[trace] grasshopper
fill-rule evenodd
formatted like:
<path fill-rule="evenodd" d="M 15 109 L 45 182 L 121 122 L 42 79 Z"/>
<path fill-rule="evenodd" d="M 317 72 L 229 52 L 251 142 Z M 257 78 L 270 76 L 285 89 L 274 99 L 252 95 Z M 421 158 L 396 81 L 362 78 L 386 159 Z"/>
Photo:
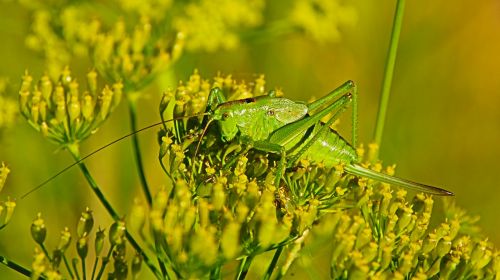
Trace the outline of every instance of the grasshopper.
<path fill-rule="evenodd" d="M 205 130 L 211 122 L 217 122 L 220 130 L 222 141 L 230 141 L 239 136 L 240 141 L 252 148 L 265 152 L 278 154 L 280 158 L 276 175 L 275 184 L 278 186 L 285 169 L 293 166 L 298 160 L 303 159 L 322 164 L 326 167 L 333 167 L 342 164 L 346 173 L 370 179 L 436 195 L 451 196 L 452 192 L 439 188 L 407 180 L 381 173 L 362 167 L 359 163 L 355 148 L 357 140 L 357 88 L 354 82 L 348 81 L 313 103 L 307 104 L 276 96 L 276 92 L 272 91 L 267 95 L 257 97 L 231 101 L 226 101 L 221 88 L 213 88 L 209 94 L 206 112 L 208 120 Z M 352 103 L 352 144 L 350 144 L 334 130 L 329 128 L 339 116 Z M 324 123 L 320 120 L 331 112 L 335 114 Z"/>

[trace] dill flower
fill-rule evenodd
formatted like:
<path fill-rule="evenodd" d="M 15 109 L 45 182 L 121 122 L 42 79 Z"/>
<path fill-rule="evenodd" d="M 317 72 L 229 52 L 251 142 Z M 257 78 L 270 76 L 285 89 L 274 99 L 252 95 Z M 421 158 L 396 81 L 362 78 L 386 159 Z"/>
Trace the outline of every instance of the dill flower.
<path fill-rule="evenodd" d="M 357 15 L 355 11 L 352 7 L 343 5 L 337 0 L 333 1 L 329 0 L 295 0 L 294 2 L 292 11 L 289 16 L 291 23 L 301 29 L 307 34 L 319 42 L 337 42 L 341 37 L 340 27 L 354 25 L 357 19 Z"/>
<path fill-rule="evenodd" d="M 67 227 L 62 230 L 57 245 L 53 248 L 48 247 L 45 240 L 48 236 L 48 230 L 45 221 L 41 218 L 41 214 L 38 214 L 31 227 L 31 233 L 37 245 L 32 266 L 32 275 L 49 279 L 61 279 L 70 278 L 89 279 L 92 274 L 92 278 L 101 279 L 105 273 L 110 277 L 116 279 L 127 279 L 128 274 L 138 275 L 142 261 L 141 257 L 136 254 L 131 254 L 126 252 L 127 243 L 124 234 L 125 229 L 123 222 L 116 222 L 111 225 L 109 229 L 109 240 L 107 245 L 104 230 L 99 228 L 96 232 L 92 232 L 93 219 L 91 214 L 91 210 L 87 208 L 82 214 L 77 224 L 77 228 L 72 231 Z M 105 255 L 101 254 L 104 246 L 108 250 Z M 68 250 L 69 246 L 74 246 L 75 250 Z M 86 265 L 87 260 L 91 261 L 91 266 Z M 132 271 L 127 270 L 129 265 L 132 267 Z M 93 250 L 95 254 L 90 254 L 89 250 Z M 72 259 L 71 265 L 67 260 Z"/>
<path fill-rule="evenodd" d="M 118 82 L 110 86 L 99 87 L 97 83 L 97 75 L 93 70 L 87 74 L 87 82 L 88 86 L 86 91 L 81 91 L 78 81 L 72 75 L 67 67 L 60 75 L 58 81 L 54 83 L 46 74 L 37 83 L 33 84 L 33 78 L 27 73 L 23 76 L 21 88 L 19 92 L 19 104 L 21 113 L 34 128 L 51 141 L 63 146 L 71 144 L 77 144 L 88 137 L 97 130 L 102 123 L 107 119 L 120 102 L 122 93 L 122 84 Z"/>
<path fill-rule="evenodd" d="M 107 81 L 123 82 L 126 93 L 137 91 L 149 84 L 157 75 L 163 71 L 174 61 L 179 58 L 184 45 L 184 36 L 182 33 L 174 34 L 174 37 L 170 38 L 166 35 L 154 34 L 159 31 L 155 29 L 148 18 L 142 18 L 140 22 L 131 30 L 129 30 L 124 20 L 118 20 L 109 32 L 102 32 L 97 35 L 95 43 L 92 47 L 92 53 L 95 66 Z"/>
<path fill-rule="evenodd" d="M 225 0 L 209 1 L 211 0 L 202 0 L 196 3 L 190 3 L 183 7 L 183 15 L 173 18 L 173 26 L 178 30 L 186 34 L 186 48 L 193 51 L 200 50 L 211 52 L 221 49 L 235 49 L 239 44 L 239 32 L 246 29 L 256 27 L 262 24 L 265 4 L 264 0 L 237 1 Z"/>
<path fill-rule="evenodd" d="M 302 160 L 284 173 L 281 186 L 274 186 L 274 176 L 279 157 L 248 148 L 238 141 L 223 142 L 216 125 L 209 126 L 201 119 L 192 117 L 165 125 L 160 134 L 160 155 L 161 165 L 173 183 L 173 187 L 163 189 L 158 195 L 148 217 L 154 233 L 161 238 L 166 258 L 172 260 L 172 268 L 179 277 L 196 278 L 217 274 L 223 266 L 235 260 L 241 260 L 238 275 L 247 273 L 249 268 L 245 264 L 255 257 L 268 251 L 274 251 L 276 260 L 280 259 L 281 252 L 285 252 L 282 260 L 270 265 L 278 266 L 277 277 L 283 277 L 296 259 L 304 257 L 300 254 L 303 247 L 320 248 L 331 243 L 330 260 L 330 277 L 336 279 L 362 279 L 371 278 L 404 279 L 417 276 L 423 279 L 434 277 L 453 279 L 468 276 L 491 279 L 499 275 L 498 252 L 491 243 L 466 232 L 474 222 L 461 211 L 453 210 L 448 219 L 432 228 L 430 224 L 434 201 L 431 196 L 423 194 L 408 195 L 406 190 L 392 188 L 387 184 L 347 175 L 341 166 L 326 168 L 320 163 Z M 211 88 L 218 87 L 230 101 L 267 93 L 263 76 L 251 82 L 236 81 L 230 76 L 220 75 L 205 81 L 196 70 L 186 82 L 181 82 L 175 90 L 167 91 L 160 105 L 160 111 L 164 119 L 206 112 L 207 97 Z M 394 165 L 385 168 L 372 157 L 377 146 L 368 145 L 368 152 L 361 146 L 357 151 L 364 165 L 377 171 L 394 175 Z"/>
<path fill-rule="evenodd" d="M 101 27 L 101 23 L 97 20 L 83 7 L 66 5 L 46 6 L 42 4 L 35 7 L 33 11 L 31 29 L 25 40 L 27 47 L 42 54 L 45 60 L 45 65 L 48 75 L 52 79 L 57 79 L 60 73 L 73 59 L 87 56 L 89 52 L 89 47 L 95 39 L 95 35 Z"/>

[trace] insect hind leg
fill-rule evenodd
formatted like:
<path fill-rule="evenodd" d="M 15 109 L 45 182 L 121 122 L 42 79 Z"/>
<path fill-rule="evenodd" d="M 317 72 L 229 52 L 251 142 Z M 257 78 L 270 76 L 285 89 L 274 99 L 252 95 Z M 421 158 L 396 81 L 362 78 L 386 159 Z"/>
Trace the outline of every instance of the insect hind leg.
<path fill-rule="evenodd" d="M 334 100 L 338 99 L 340 96 L 344 96 L 351 93 L 352 111 L 352 138 L 351 142 L 353 147 L 357 147 L 357 132 L 358 120 L 357 122 L 358 114 L 358 93 L 356 84 L 351 80 L 344 83 L 321 98 L 307 105 L 310 112 L 313 112 L 328 105 Z"/>

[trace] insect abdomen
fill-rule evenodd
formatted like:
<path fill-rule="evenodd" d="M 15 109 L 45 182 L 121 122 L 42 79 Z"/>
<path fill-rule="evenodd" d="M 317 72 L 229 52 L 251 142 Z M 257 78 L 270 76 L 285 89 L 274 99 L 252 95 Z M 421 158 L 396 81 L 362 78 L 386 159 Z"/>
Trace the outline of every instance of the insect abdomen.
<path fill-rule="evenodd" d="M 344 164 L 349 164 L 353 162 L 357 162 L 357 157 L 355 149 L 333 129 L 329 129 L 324 133 L 323 133 L 315 143 L 313 143 L 309 149 L 305 151 L 301 158 L 318 163 L 323 163 L 327 167 L 332 167 L 341 163 Z M 314 130 L 315 130 L 311 135 L 315 135 L 317 131 L 323 125 L 317 125 Z"/>

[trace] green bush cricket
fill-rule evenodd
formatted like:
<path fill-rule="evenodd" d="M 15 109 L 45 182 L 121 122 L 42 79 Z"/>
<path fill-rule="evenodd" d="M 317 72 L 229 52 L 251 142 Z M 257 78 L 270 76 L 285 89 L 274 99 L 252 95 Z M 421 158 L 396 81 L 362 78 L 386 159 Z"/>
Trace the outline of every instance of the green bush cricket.
<path fill-rule="evenodd" d="M 266 95 L 244 99 L 227 101 L 221 89 L 216 87 L 211 90 L 209 95 L 205 113 L 188 116 L 176 117 L 153 124 L 119 138 L 96 150 L 52 176 L 25 194 L 20 197 L 25 197 L 37 189 L 43 186 L 72 167 L 100 151 L 134 134 L 159 125 L 172 121 L 200 116 L 209 116 L 200 139 L 200 143 L 211 122 L 217 122 L 220 130 L 220 136 L 223 141 L 230 141 L 236 138 L 242 143 L 251 148 L 265 152 L 278 154 L 280 158 L 276 174 L 275 185 L 279 186 L 285 168 L 290 168 L 300 159 L 305 159 L 331 167 L 342 164 L 346 173 L 400 186 L 410 189 L 436 195 L 451 196 L 452 192 L 439 188 L 410 181 L 371 170 L 361 166 L 356 154 L 355 147 L 357 140 L 357 88 L 353 81 L 348 81 L 321 98 L 311 103 L 307 104 L 276 96 L 276 91 L 271 91 Z M 352 145 L 330 127 L 339 116 L 352 102 Z M 333 116 L 325 123 L 320 120 L 332 112 Z"/>
<path fill-rule="evenodd" d="M 268 95 L 245 99 L 226 102 L 222 91 L 218 88 L 213 88 L 210 93 L 207 106 L 208 120 L 207 127 L 213 120 L 218 123 L 222 139 L 229 142 L 238 135 L 241 142 L 255 149 L 280 155 L 275 183 L 278 187 L 285 168 L 292 167 L 297 160 L 305 159 L 331 167 L 340 164 L 344 166 L 344 170 L 349 174 L 365 177 L 370 179 L 436 195 L 451 196 L 452 192 L 439 188 L 418 183 L 381 173 L 365 168 L 360 165 L 354 148 L 357 141 L 357 88 L 353 81 L 348 81 L 316 101 L 306 104 L 279 97 L 272 91 Z M 352 128 L 352 146 L 335 131 L 330 128 L 333 123 L 351 102 L 353 107 L 352 114 L 353 123 Z M 325 124 L 320 120 L 330 113 L 335 113 Z"/>

